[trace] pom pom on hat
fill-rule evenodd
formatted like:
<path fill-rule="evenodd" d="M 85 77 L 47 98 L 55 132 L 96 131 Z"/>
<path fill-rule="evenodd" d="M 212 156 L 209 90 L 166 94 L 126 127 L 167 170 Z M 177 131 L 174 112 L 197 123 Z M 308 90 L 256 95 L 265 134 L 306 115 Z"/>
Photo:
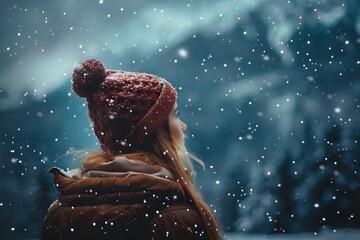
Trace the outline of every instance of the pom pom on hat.
<path fill-rule="evenodd" d="M 106 70 L 102 62 L 95 59 L 89 59 L 84 62 L 80 63 L 73 73 L 72 86 L 73 91 L 80 97 L 86 97 L 92 94 L 105 79 L 106 75 Z"/>

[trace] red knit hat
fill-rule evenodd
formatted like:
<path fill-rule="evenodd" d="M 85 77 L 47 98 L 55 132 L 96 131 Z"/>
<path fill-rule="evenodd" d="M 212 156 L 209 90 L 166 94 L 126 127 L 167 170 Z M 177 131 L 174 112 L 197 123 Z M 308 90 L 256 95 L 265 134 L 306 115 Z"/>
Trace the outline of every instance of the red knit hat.
<path fill-rule="evenodd" d="M 152 135 L 158 127 L 162 125 L 167 119 L 176 101 L 177 94 L 174 88 L 165 80 L 154 75 L 143 73 L 130 72 L 110 70 L 106 70 L 104 66 L 100 61 L 93 59 L 89 59 L 78 66 L 73 72 L 72 87 L 75 93 L 79 96 L 87 99 L 89 113 L 89 117 L 92 121 L 95 134 L 101 144 L 101 149 L 106 152 L 110 151 L 113 154 L 123 153 L 131 151 L 137 148 L 144 143 L 146 139 Z"/>

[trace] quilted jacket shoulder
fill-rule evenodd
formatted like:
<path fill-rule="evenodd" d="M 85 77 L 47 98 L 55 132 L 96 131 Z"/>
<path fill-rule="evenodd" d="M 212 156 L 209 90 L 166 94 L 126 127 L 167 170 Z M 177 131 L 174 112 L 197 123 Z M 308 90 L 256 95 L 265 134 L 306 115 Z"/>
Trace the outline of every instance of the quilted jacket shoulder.
<path fill-rule="evenodd" d="M 71 178 L 62 173 L 59 169 L 54 168 L 49 171 L 53 173 L 55 185 L 58 191 L 58 199 L 50 206 L 43 225 L 42 239 L 200 239 L 204 238 L 203 225 L 198 211 L 187 199 L 182 190 L 181 186 L 178 182 L 145 174 L 138 174 L 129 176 L 96 178 Z"/>

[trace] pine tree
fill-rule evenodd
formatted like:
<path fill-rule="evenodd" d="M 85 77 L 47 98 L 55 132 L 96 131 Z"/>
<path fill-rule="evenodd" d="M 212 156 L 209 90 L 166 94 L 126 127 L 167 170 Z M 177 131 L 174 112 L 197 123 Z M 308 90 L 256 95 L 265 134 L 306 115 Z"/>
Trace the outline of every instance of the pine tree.
<path fill-rule="evenodd" d="M 357 204 L 360 202 L 359 167 L 359 145 L 357 140 L 352 136 L 351 132 L 359 133 L 354 127 L 336 124 L 330 127 L 326 127 L 323 133 L 324 135 L 322 143 L 318 145 L 315 153 L 309 152 L 307 157 L 304 160 L 306 164 L 303 173 L 304 180 L 298 185 L 294 193 L 297 200 L 295 207 L 295 217 L 299 225 L 306 231 L 316 231 L 323 227 L 327 226 L 332 228 L 349 227 L 360 227 L 360 206 Z"/>

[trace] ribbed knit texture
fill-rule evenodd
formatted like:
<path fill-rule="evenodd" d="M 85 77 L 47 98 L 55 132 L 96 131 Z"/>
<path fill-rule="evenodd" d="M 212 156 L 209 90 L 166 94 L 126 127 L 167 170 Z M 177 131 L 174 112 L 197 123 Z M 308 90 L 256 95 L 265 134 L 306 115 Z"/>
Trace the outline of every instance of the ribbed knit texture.
<path fill-rule="evenodd" d="M 101 62 L 90 58 L 74 70 L 73 79 L 73 90 L 81 97 L 86 97 L 88 105 L 89 117 L 92 121 L 95 134 L 101 144 L 102 150 L 115 154 L 133 151 L 140 147 L 167 119 L 176 101 L 177 94 L 174 88 L 165 80 L 151 74 L 121 71 L 111 70 L 106 70 Z"/>

